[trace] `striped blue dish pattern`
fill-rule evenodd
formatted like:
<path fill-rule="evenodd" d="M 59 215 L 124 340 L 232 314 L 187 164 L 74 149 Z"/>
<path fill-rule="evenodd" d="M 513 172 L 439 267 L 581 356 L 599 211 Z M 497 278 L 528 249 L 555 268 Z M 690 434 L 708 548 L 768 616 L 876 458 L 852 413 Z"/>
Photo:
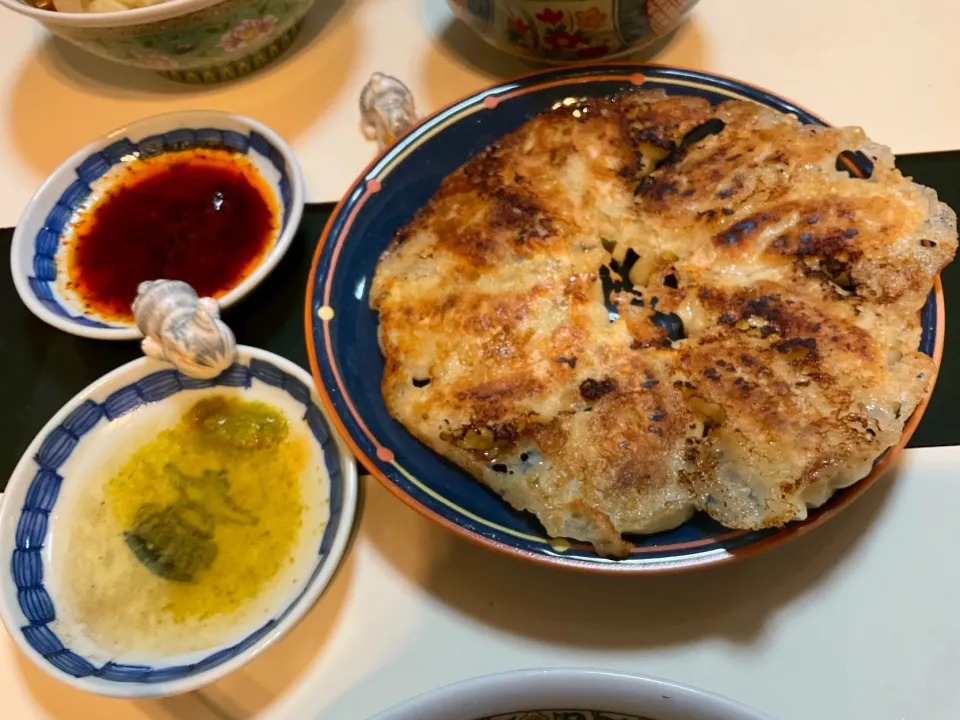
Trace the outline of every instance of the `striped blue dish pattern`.
<path fill-rule="evenodd" d="M 265 361 L 253 359 L 247 365 L 236 363 L 215 379 L 196 380 L 171 369 L 155 372 L 110 394 L 102 403 L 87 399 L 44 438 L 35 458 L 38 470 L 28 490 L 17 527 L 11 568 L 20 607 L 28 622 L 21 630 L 28 644 L 59 670 L 78 678 L 94 676 L 104 680 L 128 683 L 156 683 L 184 678 L 212 668 L 237 656 L 270 632 L 301 600 L 326 562 L 341 519 L 344 488 L 337 445 L 324 416 L 311 399 L 310 390 L 303 382 Z M 318 562 L 304 589 L 283 612 L 233 646 L 221 650 L 193 664 L 164 667 L 108 663 L 98 667 L 65 646 L 49 626 L 56 618 L 55 604 L 43 585 L 44 571 L 42 553 L 50 514 L 54 507 L 64 478 L 57 472 L 89 432 L 103 419 L 111 421 L 146 404 L 160 401 L 184 390 L 214 387 L 250 387 L 254 380 L 282 389 L 305 407 L 304 419 L 321 447 L 330 482 L 330 517 L 318 549 Z"/>
<path fill-rule="evenodd" d="M 35 238 L 33 262 L 33 275 L 27 279 L 32 292 L 46 308 L 57 315 L 88 327 L 107 328 L 112 326 L 87 317 L 74 315 L 58 301 L 55 291 L 57 272 L 55 258 L 62 235 L 79 208 L 86 202 L 92 192 L 91 185 L 106 174 L 114 166 L 135 158 L 147 158 L 194 148 L 227 148 L 245 155 L 253 151 L 268 159 L 281 175 L 278 186 L 282 205 L 284 229 L 289 219 L 292 197 L 291 170 L 287 165 L 281 152 L 260 133 L 252 131 L 247 135 L 235 131 L 212 128 L 184 129 L 148 136 L 135 143 L 127 138 L 120 139 L 86 158 L 74 169 L 77 177 L 63 193 L 48 213 L 43 226 Z"/>

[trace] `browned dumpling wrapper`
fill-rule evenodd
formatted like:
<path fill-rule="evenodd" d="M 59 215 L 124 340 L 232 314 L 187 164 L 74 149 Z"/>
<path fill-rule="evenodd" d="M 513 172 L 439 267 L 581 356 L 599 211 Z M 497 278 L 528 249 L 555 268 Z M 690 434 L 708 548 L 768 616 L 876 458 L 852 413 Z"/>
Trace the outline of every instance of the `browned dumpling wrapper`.
<path fill-rule="evenodd" d="M 417 438 L 501 494 L 514 507 L 535 513 L 550 535 L 589 541 L 603 554 L 619 556 L 630 550 L 622 535 L 670 530 L 701 509 L 730 528 L 782 527 L 869 473 L 875 459 L 894 444 L 935 377 L 934 362 L 919 352 L 920 310 L 939 271 L 956 254 L 956 217 L 931 191 L 901 176 L 890 153 L 855 128 L 823 128 L 745 101 L 719 104 L 640 90 L 614 99 L 591 99 L 542 114 L 485 150 L 444 180 L 436 195 L 394 239 L 379 261 L 371 293 L 386 362 L 382 391 L 390 413 Z"/>

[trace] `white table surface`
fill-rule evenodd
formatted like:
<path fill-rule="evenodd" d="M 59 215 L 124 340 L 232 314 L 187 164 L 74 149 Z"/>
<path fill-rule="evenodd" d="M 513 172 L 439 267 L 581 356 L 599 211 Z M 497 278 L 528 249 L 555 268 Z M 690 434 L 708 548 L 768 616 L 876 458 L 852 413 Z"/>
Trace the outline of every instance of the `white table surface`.
<path fill-rule="evenodd" d="M 147 71 L 129 70 L 88 55 L 50 37 L 33 21 L 2 9 L 0 17 L 0 228 L 14 225 L 23 207 L 47 174 L 79 147 L 109 130 L 140 117 L 176 109 L 209 108 L 243 113 L 265 122 L 290 141 L 306 172 L 310 201 L 335 201 L 374 155 L 374 147 L 360 136 L 357 103 L 359 92 L 372 72 L 382 70 L 397 75 L 411 86 L 421 111 L 431 111 L 497 80 L 530 71 L 534 67 L 491 49 L 453 19 L 442 0 L 319 0 L 294 50 L 276 65 L 241 82 L 214 88 L 191 88 L 167 81 Z M 702 0 L 689 21 L 652 60 L 727 74 L 774 90 L 838 124 L 861 124 L 875 138 L 901 153 L 960 148 L 960 92 L 956 91 L 960 68 L 957 33 L 960 22 L 960 3 L 955 0 Z"/>
<path fill-rule="evenodd" d="M 960 448 L 907 450 L 900 465 L 840 516 L 782 547 L 738 563 L 683 575 L 630 578 L 602 577 L 532 566 L 473 546 L 407 509 L 370 477 L 364 478 L 365 499 L 354 544 L 332 585 L 298 628 L 252 663 L 202 691 L 177 698 L 144 701 L 106 700 L 60 685 L 32 665 L 0 630 L 0 717 L 13 719 L 180 720 L 272 719 L 361 720 L 401 700 L 437 686 L 491 672 L 539 666 L 597 666 L 662 676 L 729 695 L 784 720 L 956 720 L 960 715 L 960 623 L 957 562 Z"/>

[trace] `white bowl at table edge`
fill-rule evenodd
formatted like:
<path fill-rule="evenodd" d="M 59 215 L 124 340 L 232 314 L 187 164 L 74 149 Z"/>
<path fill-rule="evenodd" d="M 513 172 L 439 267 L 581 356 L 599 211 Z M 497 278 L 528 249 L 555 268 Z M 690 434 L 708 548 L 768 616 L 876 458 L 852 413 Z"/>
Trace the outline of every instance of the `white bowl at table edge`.
<path fill-rule="evenodd" d="M 8 608 L 3 587 L 12 581 L 11 567 L 7 564 L 0 572 L 0 620 L 19 649 L 39 668 L 52 677 L 78 689 L 112 697 L 140 698 L 168 696 L 191 691 L 216 680 L 243 666 L 293 629 L 313 606 L 331 581 L 345 555 L 355 519 L 358 490 L 358 475 L 353 457 L 323 409 L 310 374 L 291 361 L 265 350 L 242 345 L 237 347 L 237 357 L 264 360 L 302 381 L 310 391 L 311 401 L 324 415 L 330 434 L 337 446 L 342 474 L 343 490 L 340 523 L 323 568 L 307 587 L 302 597 L 291 606 L 290 613 L 264 636 L 233 658 L 191 677 L 155 683 L 125 683 L 105 681 L 95 677 L 77 678 L 54 667 L 26 642 L 12 613 L 13 608 Z M 124 385 L 150 374 L 139 370 L 145 366 L 156 366 L 156 370 L 173 369 L 170 365 L 143 356 L 117 368 L 87 386 L 61 407 L 36 435 L 16 465 L 5 492 L 0 495 L 0 548 L 7 532 L 15 535 L 22 504 L 34 476 L 23 468 L 33 461 L 42 441 L 85 400 L 105 387 Z"/>
<path fill-rule="evenodd" d="M 476 720 L 497 715 L 540 710 L 588 710 L 631 715 L 650 716 L 650 720 L 774 720 L 770 716 L 722 696 L 672 681 L 615 671 L 584 668 L 545 668 L 512 671 L 479 677 L 448 685 L 412 698 L 374 716 L 370 720 Z"/>
<path fill-rule="evenodd" d="M 50 174 L 34 194 L 19 218 L 11 244 L 10 266 L 15 287 L 21 300 L 34 315 L 53 327 L 81 337 L 111 340 L 131 340 L 143 336 L 135 326 L 99 328 L 83 326 L 66 319 L 47 309 L 34 295 L 28 283 L 29 271 L 24 269 L 23 254 L 30 250 L 26 265 L 32 269 L 33 248 L 37 233 L 42 228 L 48 212 L 60 196 L 52 187 L 56 179 L 74 172 L 83 160 L 116 140 L 133 132 L 143 132 L 142 137 L 186 127 L 176 121 L 197 118 L 191 125 L 207 122 L 207 126 L 216 128 L 216 119 L 226 120 L 261 134 L 279 150 L 289 168 L 291 191 L 289 216 L 273 247 L 259 262 L 254 271 L 218 300 L 222 308 L 228 308 L 249 294 L 276 266 L 288 250 L 300 224 L 305 200 L 305 188 L 303 174 L 296 157 L 286 142 L 272 129 L 256 120 L 240 114 L 211 110 L 184 110 L 142 118 L 115 129 L 85 145 L 64 161 Z M 33 219 L 35 215 L 40 215 L 38 226 Z M 90 314 L 91 319 L 100 319 Z"/>

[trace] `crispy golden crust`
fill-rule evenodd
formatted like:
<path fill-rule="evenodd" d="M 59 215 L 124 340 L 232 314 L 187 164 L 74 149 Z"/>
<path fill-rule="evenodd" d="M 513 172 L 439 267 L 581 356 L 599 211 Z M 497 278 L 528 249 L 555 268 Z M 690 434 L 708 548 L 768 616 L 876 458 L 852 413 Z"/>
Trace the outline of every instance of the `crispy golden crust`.
<path fill-rule="evenodd" d="M 919 311 L 938 271 L 956 253 L 956 218 L 930 191 L 900 176 L 887 150 L 870 142 L 859 129 L 804 127 L 796 119 L 747 102 L 712 106 L 701 100 L 638 91 L 613 100 L 593 99 L 545 113 L 483 151 L 444 181 L 435 196 L 396 237 L 379 262 L 370 303 L 380 314 L 381 345 L 386 358 L 382 392 L 390 412 L 423 442 L 465 468 L 519 508 L 535 512 L 550 534 L 591 541 L 600 552 L 617 555 L 629 549 L 621 534 L 672 528 L 700 509 L 733 528 L 779 527 L 868 473 L 875 458 L 895 442 L 934 375 L 932 361 L 918 352 Z M 837 169 L 839 154 L 859 151 L 873 159 L 872 175 L 862 179 Z"/>

